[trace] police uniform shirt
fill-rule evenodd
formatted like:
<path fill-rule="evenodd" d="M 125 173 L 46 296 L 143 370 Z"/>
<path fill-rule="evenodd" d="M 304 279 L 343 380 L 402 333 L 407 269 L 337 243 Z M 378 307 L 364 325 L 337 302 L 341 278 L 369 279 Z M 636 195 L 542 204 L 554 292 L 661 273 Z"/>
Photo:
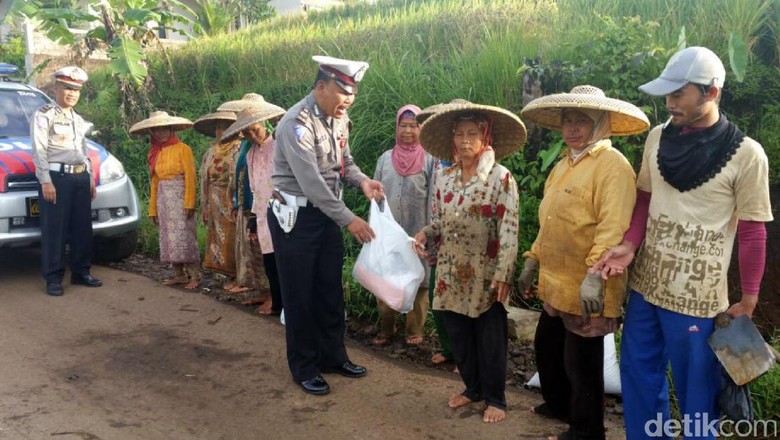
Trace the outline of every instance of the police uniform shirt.
<path fill-rule="evenodd" d="M 56 104 L 47 104 L 35 112 L 31 125 L 32 156 L 36 171 L 36 176 L 40 183 L 50 183 L 51 179 L 49 175 L 50 163 L 61 163 L 71 165 L 84 164 L 88 172 L 92 175 L 91 164 L 87 154 L 87 147 L 84 132 L 86 124 L 83 118 L 74 111 L 66 111 Z"/>
<path fill-rule="evenodd" d="M 348 116 L 338 119 L 326 116 L 317 105 L 312 92 L 287 112 L 278 125 L 276 132 L 276 147 L 273 156 L 274 167 L 272 182 L 275 188 L 293 196 L 305 196 L 314 206 L 318 208 L 341 227 L 348 225 L 355 216 L 340 198 L 340 183 L 342 179 L 351 186 L 359 187 L 361 182 L 367 178 L 355 164 L 349 150 Z"/>

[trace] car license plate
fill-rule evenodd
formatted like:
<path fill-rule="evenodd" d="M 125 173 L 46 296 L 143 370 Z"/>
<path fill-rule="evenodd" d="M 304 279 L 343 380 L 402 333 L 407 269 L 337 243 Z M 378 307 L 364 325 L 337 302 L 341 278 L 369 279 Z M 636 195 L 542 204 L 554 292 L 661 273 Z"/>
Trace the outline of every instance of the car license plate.
<path fill-rule="evenodd" d="M 39 217 L 40 213 L 40 206 L 38 197 L 29 197 L 26 199 L 27 203 L 27 213 L 28 217 Z"/>

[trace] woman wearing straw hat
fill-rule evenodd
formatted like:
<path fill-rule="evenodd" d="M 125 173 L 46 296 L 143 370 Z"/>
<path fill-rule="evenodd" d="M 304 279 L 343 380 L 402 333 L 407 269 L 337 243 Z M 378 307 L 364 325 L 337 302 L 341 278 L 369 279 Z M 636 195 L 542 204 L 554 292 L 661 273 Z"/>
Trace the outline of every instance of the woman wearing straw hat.
<path fill-rule="evenodd" d="M 526 258 L 523 270 L 517 282 L 519 292 L 531 296 L 533 279 L 539 273 L 538 296 L 545 303 L 537 327 L 534 344 L 544 403 L 531 409 L 534 413 L 569 421 L 570 430 L 550 439 L 604 439 L 603 411 L 604 395 L 603 368 L 604 336 L 617 330 L 625 295 L 625 278 L 611 278 L 604 286 L 599 273 L 589 275 L 588 270 L 610 248 L 620 243 L 630 221 L 636 194 L 634 170 L 623 155 L 611 145 L 610 137 L 642 133 L 649 128 L 649 121 L 642 111 L 630 103 L 606 97 L 600 89 L 592 86 L 577 86 L 569 93 L 550 95 L 532 101 L 522 111 L 522 116 L 542 127 L 561 132 L 567 149 L 548 177 L 539 210 L 540 230 L 531 250 L 523 254 Z"/>
<path fill-rule="evenodd" d="M 500 108 L 470 103 L 450 106 L 431 116 L 421 127 L 421 143 L 428 152 L 443 160 L 458 159 L 453 166 L 445 170 L 435 184 L 433 222 L 416 234 L 414 248 L 419 255 L 426 256 L 424 245 L 439 242 L 437 273 L 433 309 L 442 311 L 459 372 L 466 386 L 464 391 L 449 398 L 448 405 L 454 409 L 483 399 L 487 406 L 483 414 L 483 421 L 489 423 L 503 421 L 506 416 L 505 388 L 507 344 L 507 317 L 506 308 L 517 252 L 518 226 L 518 204 L 517 185 L 511 173 L 496 161 L 520 149 L 526 138 L 525 127 L 517 116 Z"/>
<path fill-rule="evenodd" d="M 235 244 L 235 223 L 231 215 L 232 207 L 229 185 L 234 168 L 241 140 L 237 139 L 227 142 L 220 141 L 224 131 L 237 119 L 234 112 L 220 111 L 203 116 L 194 122 L 194 129 L 207 136 L 214 137 L 215 140 L 203 156 L 200 169 L 201 211 L 202 220 L 207 230 L 206 245 L 203 268 L 232 278 L 236 277 Z M 232 280 L 222 287 L 229 291 L 236 286 Z"/>
<path fill-rule="evenodd" d="M 386 152 L 378 159 L 373 179 L 381 181 L 385 189 L 387 202 L 395 219 L 408 234 L 413 234 L 430 223 L 431 210 L 430 206 L 436 160 L 424 151 L 419 142 L 420 126 L 415 117 L 421 111 L 419 107 L 409 104 L 400 108 L 396 115 L 396 138 L 395 146 Z M 425 282 L 418 289 L 412 309 L 406 316 L 406 345 L 417 346 L 424 341 L 424 326 L 429 304 L 428 286 Z M 398 313 L 381 301 L 377 300 L 381 320 L 380 331 L 372 343 L 377 346 L 386 345 L 395 333 L 396 328 L 395 323 Z"/>
<path fill-rule="evenodd" d="M 163 263 L 171 263 L 175 270 L 175 276 L 162 282 L 167 285 L 184 284 L 186 289 L 195 289 L 200 283 L 200 258 L 195 226 L 196 182 L 197 178 L 193 154 L 189 146 L 179 140 L 174 132 L 192 127 L 193 123 L 185 118 L 171 116 L 163 111 L 155 111 L 148 118 L 131 126 L 130 135 L 150 135 L 151 147 L 148 154 L 148 161 L 151 177 L 151 187 L 149 215 L 155 225 L 159 227 L 160 258 Z"/>
<path fill-rule="evenodd" d="M 247 108 L 239 113 L 237 121 L 226 130 L 223 136 L 224 141 L 235 138 L 240 134 L 244 136 L 236 166 L 236 181 L 234 197 L 234 206 L 237 210 L 238 242 L 241 246 L 240 258 L 250 262 L 252 267 L 245 271 L 248 279 L 254 278 L 253 287 L 259 288 L 265 284 L 261 272 L 257 267 L 261 259 L 271 292 L 271 300 L 264 300 L 256 312 L 264 315 L 279 314 L 282 308 L 282 300 L 273 246 L 267 222 L 267 207 L 273 191 L 271 176 L 273 172 L 273 151 L 275 144 L 274 139 L 271 135 L 273 128 L 272 124 L 284 115 L 285 110 L 270 103 L 264 105 Z"/>
<path fill-rule="evenodd" d="M 440 351 L 433 354 L 430 361 L 435 365 L 443 364 L 454 359 L 445 325 L 442 311 L 431 309 L 432 313 L 435 329 L 438 336 Z M 417 114 L 416 118 L 417 122 L 421 125 L 432 115 L 449 105 L 458 104 L 468 104 L 468 101 L 456 98 L 447 103 L 434 104 L 423 109 Z M 435 246 L 429 246 L 428 251 L 429 255 L 428 259 L 428 263 L 430 267 L 430 274 L 428 288 L 429 300 L 429 304 L 433 303 L 433 295 L 435 288 L 436 271 L 437 261 L 437 250 Z M 443 170 L 451 166 L 453 162 L 437 159 L 434 175 L 434 183 L 439 177 Z M 458 372 L 456 366 L 454 372 Z M 435 183 L 430 186 L 435 186 Z"/>

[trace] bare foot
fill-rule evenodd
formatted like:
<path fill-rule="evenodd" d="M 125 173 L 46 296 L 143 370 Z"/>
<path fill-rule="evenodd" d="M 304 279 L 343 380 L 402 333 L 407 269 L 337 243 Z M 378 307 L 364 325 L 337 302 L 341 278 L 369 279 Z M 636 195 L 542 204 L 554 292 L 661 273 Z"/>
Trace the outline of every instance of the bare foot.
<path fill-rule="evenodd" d="M 446 357 L 441 353 L 436 353 L 431 357 L 431 361 L 434 365 L 438 365 L 445 362 L 450 361 L 450 359 Z"/>
<path fill-rule="evenodd" d="M 175 277 L 169 278 L 162 281 L 161 284 L 169 286 L 181 284 L 186 284 L 189 280 L 185 277 L 177 276 Z"/>
<path fill-rule="evenodd" d="M 272 313 L 272 302 L 273 301 L 269 300 L 265 302 L 261 305 L 261 306 L 257 308 L 256 312 L 261 315 L 271 315 Z"/>
<path fill-rule="evenodd" d="M 184 287 L 186 289 L 192 290 L 197 288 L 200 285 L 201 281 L 200 279 L 193 279 L 189 280 Z"/>
<path fill-rule="evenodd" d="M 459 370 L 457 366 L 453 369 L 453 373 L 458 374 L 459 374 Z"/>
<path fill-rule="evenodd" d="M 450 397 L 448 401 L 448 406 L 453 409 L 455 409 L 467 405 L 473 402 L 468 398 L 461 394 L 455 394 Z"/>
<path fill-rule="evenodd" d="M 250 290 L 250 288 L 245 286 L 236 285 L 230 289 L 227 290 L 227 292 L 234 294 L 238 293 L 242 293 Z"/>
<path fill-rule="evenodd" d="M 483 422 L 488 423 L 494 423 L 503 421 L 506 417 L 506 413 L 504 410 L 497 408 L 493 406 L 487 406 L 483 414 Z M 555 439 L 555 437 L 552 438 Z"/>
<path fill-rule="evenodd" d="M 235 281 L 230 281 L 232 282 L 225 283 L 223 286 L 223 290 L 229 290 L 235 287 L 236 285 Z"/>
<path fill-rule="evenodd" d="M 242 305 L 259 305 L 264 303 L 268 301 L 270 299 L 265 295 L 256 295 L 258 296 L 253 296 L 246 299 L 241 302 Z"/>
<path fill-rule="evenodd" d="M 386 335 L 382 334 L 378 334 L 372 341 L 372 345 L 379 347 L 387 345 L 389 343 L 390 337 Z"/>
<path fill-rule="evenodd" d="M 412 346 L 417 346 L 421 344 L 423 341 L 425 339 L 421 336 L 408 336 L 405 341 L 407 345 Z"/>

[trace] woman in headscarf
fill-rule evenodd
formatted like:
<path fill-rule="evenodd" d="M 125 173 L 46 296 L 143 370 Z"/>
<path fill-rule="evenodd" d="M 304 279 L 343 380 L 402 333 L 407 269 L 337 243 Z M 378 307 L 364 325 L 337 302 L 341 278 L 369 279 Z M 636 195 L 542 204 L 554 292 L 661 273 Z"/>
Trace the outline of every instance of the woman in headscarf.
<path fill-rule="evenodd" d="M 570 422 L 569 430 L 549 439 L 604 439 L 604 389 L 603 374 L 604 336 L 618 329 L 625 292 L 625 277 L 611 278 L 604 286 L 600 273 L 591 274 L 587 271 L 608 249 L 621 243 L 624 233 L 628 229 L 636 197 L 635 175 L 628 161 L 611 143 L 610 136 L 637 134 L 649 129 L 649 121 L 642 111 L 630 103 L 606 97 L 601 89 L 591 86 L 577 86 L 569 93 L 551 95 L 534 100 L 523 109 L 522 116 L 540 126 L 561 132 L 567 148 L 562 158 L 552 169 L 545 184 L 544 197 L 539 208 L 540 230 L 531 250 L 525 253 L 525 265 L 517 282 L 519 292 L 530 297 L 534 277 L 539 274 L 538 295 L 544 304 L 537 327 L 534 344 L 544 403 L 532 408 L 532 412 Z"/>
<path fill-rule="evenodd" d="M 192 122 L 184 118 L 171 116 L 161 110 L 151 113 L 149 118 L 139 122 L 131 127 L 130 134 L 150 136 L 151 146 L 147 156 L 151 177 L 151 188 L 149 214 L 152 221 L 159 229 L 160 261 L 174 265 L 175 276 L 166 280 L 162 283 L 168 285 L 184 284 L 186 289 L 196 289 L 200 283 L 200 256 L 196 234 L 195 215 L 197 175 L 192 151 L 189 146 L 179 140 L 174 132 L 192 127 Z"/>
<path fill-rule="evenodd" d="M 204 155 L 200 166 L 201 218 L 207 230 L 206 245 L 203 268 L 227 276 L 229 281 L 222 287 L 228 291 L 236 286 L 233 279 L 236 275 L 235 246 L 236 227 L 232 215 L 231 193 L 229 186 L 240 145 L 240 138 L 225 142 L 220 141 L 224 132 L 236 119 L 236 114 L 232 112 L 215 112 L 203 116 L 194 122 L 194 129 L 216 139 Z"/>
<path fill-rule="evenodd" d="M 430 223 L 433 174 L 435 169 L 435 159 L 424 151 L 419 142 L 420 126 L 415 118 L 421 112 L 419 107 L 409 104 L 399 109 L 396 115 L 396 142 L 394 147 L 383 154 L 378 160 L 373 178 L 381 182 L 385 189 L 386 201 L 395 219 L 408 235 L 412 235 Z M 406 344 L 415 346 L 421 344 L 424 338 L 424 326 L 429 304 L 427 283 L 423 283 L 418 289 L 412 309 L 406 316 Z M 376 346 L 386 345 L 397 330 L 395 324 L 397 312 L 381 301 L 377 300 L 381 320 L 379 333 L 372 342 Z"/>
<path fill-rule="evenodd" d="M 482 417 L 485 423 L 501 422 L 506 416 L 505 384 L 508 329 L 506 305 L 513 275 L 517 251 L 518 227 L 518 204 L 517 185 L 511 173 L 496 161 L 520 149 L 526 138 L 525 127 L 517 116 L 501 108 L 468 103 L 450 106 L 430 117 L 421 128 L 421 141 L 424 148 L 435 157 L 450 161 L 457 159 L 456 163 L 442 173 L 436 181 L 434 202 L 436 206 L 431 224 L 415 235 L 415 251 L 422 256 L 427 255 L 424 245 L 439 243 L 437 269 L 433 308 L 442 311 L 452 350 L 466 390 L 450 397 L 448 403 L 452 409 L 482 400 L 487 404 Z"/>
<path fill-rule="evenodd" d="M 266 285 L 270 287 L 271 297 L 261 294 L 257 301 L 262 304 L 257 310 L 261 315 L 278 314 L 282 311 L 281 293 L 272 242 L 267 222 L 267 207 L 273 191 L 271 180 L 273 169 L 272 155 L 275 143 L 272 134 L 275 122 L 284 115 L 286 110 L 264 101 L 263 105 L 247 108 L 239 113 L 238 120 L 225 131 L 223 139 L 230 139 L 242 134 L 241 149 L 236 166 L 236 180 L 233 200 L 238 226 L 238 239 L 241 262 L 249 286 L 259 289 L 264 289 Z M 258 266 L 262 260 L 262 269 Z M 267 281 L 263 279 L 263 272 Z"/>

